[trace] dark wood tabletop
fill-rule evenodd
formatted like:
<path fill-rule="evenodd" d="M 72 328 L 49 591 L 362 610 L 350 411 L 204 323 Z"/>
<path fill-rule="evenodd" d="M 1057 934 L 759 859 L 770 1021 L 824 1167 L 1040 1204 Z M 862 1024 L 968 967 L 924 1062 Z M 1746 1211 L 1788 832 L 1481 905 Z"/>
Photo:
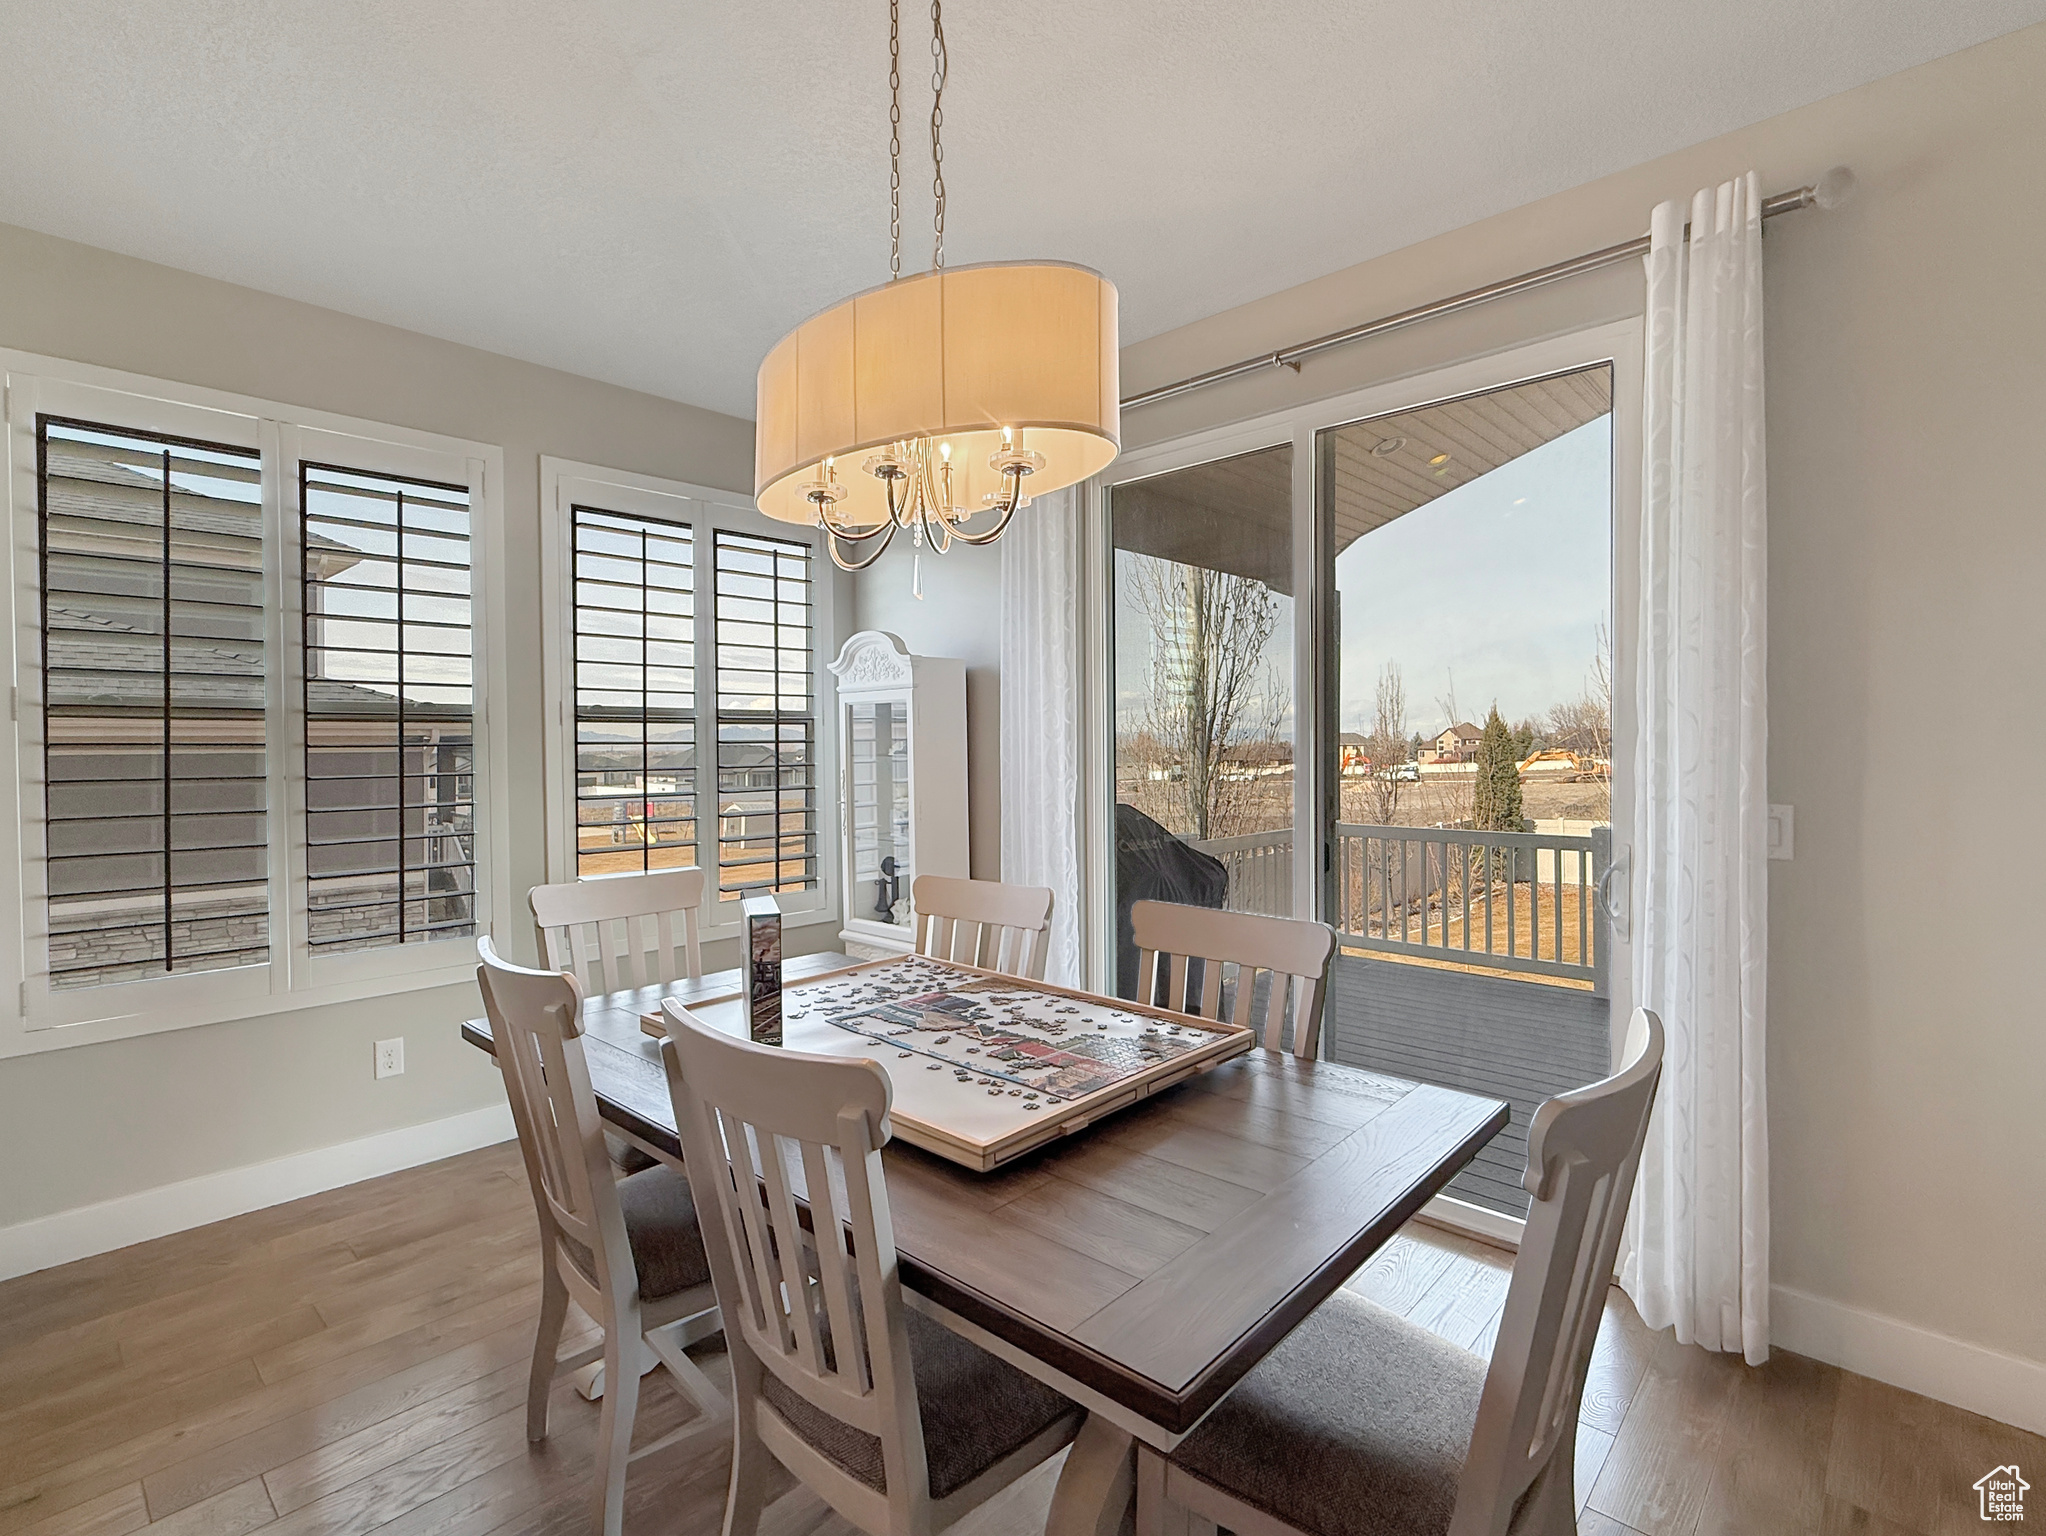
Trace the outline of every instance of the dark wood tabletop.
<path fill-rule="evenodd" d="M 1230 1387 L 1360 1266 L 1507 1124 L 1509 1106 L 1497 1100 L 1255 1050 L 990 1173 L 977 1173 L 896 1142 L 883 1155 L 904 1285 L 1175 1434 L 1192 1426 Z M 657 1044 L 637 1022 L 667 994 L 700 1004 L 735 992 L 735 971 L 663 988 L 592 999 L 585 1005 L 586 1056 L 603 1117 L 676 1160 L 682 1155 Z M 784 972 L 787 985 L 854 963 L 837 954 L 791 957 Z M 475 1019 L 461 1029 L 469 1043 L 493 1050 L 488 1022 Z"/>

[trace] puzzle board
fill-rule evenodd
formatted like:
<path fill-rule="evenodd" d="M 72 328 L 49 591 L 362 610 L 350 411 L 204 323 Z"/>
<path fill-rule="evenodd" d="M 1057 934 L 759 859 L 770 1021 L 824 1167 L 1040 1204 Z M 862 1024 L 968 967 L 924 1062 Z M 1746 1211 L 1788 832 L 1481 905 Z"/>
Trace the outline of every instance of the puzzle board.
<path fill-rule="evenodd" d="M 1202 1021 L 950 963 L 913 956 L 873 963 L 790 987 L 784 993 L 784 1041 L 790 1050 L 873 1059 L 889 1074 L 894 1090 L 891 1118 L 897 1138 L 982 1171 L 1253 1047 L 1254 1032 L 1232 1024 Z"/>

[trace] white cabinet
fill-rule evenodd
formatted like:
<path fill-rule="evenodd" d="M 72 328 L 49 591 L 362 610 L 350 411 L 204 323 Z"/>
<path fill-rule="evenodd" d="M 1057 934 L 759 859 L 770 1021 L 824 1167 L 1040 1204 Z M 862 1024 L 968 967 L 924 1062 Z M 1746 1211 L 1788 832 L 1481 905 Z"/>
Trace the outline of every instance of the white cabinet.
<path fill-rule="evenodd" d="M 840 795 L 845 901 L 841 940 L 846 952 L 865 959 L 907 953 L 914 947 L 912 884 L 916 874 L 969 875 L 964 663 L 956 659 L 912 656 L 899 638 L 883 631 L 863 631 L 850 637 L 833 663 L 840 713 Z"/>

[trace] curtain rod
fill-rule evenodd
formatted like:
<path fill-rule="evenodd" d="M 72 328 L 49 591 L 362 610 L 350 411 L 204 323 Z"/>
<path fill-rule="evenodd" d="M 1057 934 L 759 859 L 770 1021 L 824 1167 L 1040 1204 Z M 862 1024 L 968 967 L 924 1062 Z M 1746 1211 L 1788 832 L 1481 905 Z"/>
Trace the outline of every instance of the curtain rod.
<path fill-rule="evenodd" d="M 1121 399 L 1120 408 L 1127 411 L 1272 367 L 1288 367 L 1297 372 L 1304 359 L 1330 349 L 1543 286 L 1647 254 L 1651 237 L 1643 236 L 1407 310 L 1332 332 L 1303 343 L 1215 369 Z M 1852 172 L 1837 166 L 1823 174 L 1816 183 L 1769 197 L 1762 203 L 1761 216 L 1765 219 L 1811 206 L 1837 207 L 1852 187 Z"/>

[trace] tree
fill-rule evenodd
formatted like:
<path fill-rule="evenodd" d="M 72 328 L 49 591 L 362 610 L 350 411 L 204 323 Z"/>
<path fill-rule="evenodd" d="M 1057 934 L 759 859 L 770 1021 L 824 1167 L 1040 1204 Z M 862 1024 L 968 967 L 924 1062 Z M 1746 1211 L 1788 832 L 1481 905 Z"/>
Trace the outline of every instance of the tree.
<path fill-rule="evenodd" d="M 1535 722 L 1531 718 L 1524 720 L 1512 730 L 1513 743 L 1517 761 L 1525 761 L 1536 749 L 1537 733 Z"/>
<path fill-rule="evenodd" d="M 1370 806 L 1374 821 L 1380 825 L 1393 825 L 1406 783 L 1398 774 L 1408 759 L 1406 706 L 1402 674 L 1397 663 L 1388 660 L 1377 680 L 1373 724 L 1364 744 L 1371 763 L 1368 785 Z"/>
<path fill-rule="evenodd" d="M 1522 831 L 1522 796 L 1514 734 L 1501 717 L 1495 703 L 1485 723 L 1478 748 L 1474 792 L 1474 824 L 1479 831 Z"/>
<path fill-rule="evenodd" d="M 1236 574 L 1160 560 L 1147 560 L 1136 571 L 1135 593 L 1151 627 L 1154 646 L 1153 690 L 1143 728 L 1182 775 L 1174 784 L 1185 816 L 1177 831 L 1198 841 L 1230 834 L 1249 797 L 1249 776 L 1224 773 L 1226 759 L 1254 744 L 1273 745 L 1286 702 L 1265 662 L 1264 651 L 1278 623 L 1279 599 L 1260 581 Z"/>
<path fill-rule="evenodd" d="M 1595 653 L 1587 675 L 1586 690 L 1580 698 L 1553 707 L 1549 715 L 1549 731 L 1555 744 L 1574 753 L 1584 773 L 1590 774 L 1601 787 L 1603 819 L 1610 820 L 1610 765 L 1612 749 L 1610 643 L 1607 628 L 1602 624 L 1598 627 Z"/>

